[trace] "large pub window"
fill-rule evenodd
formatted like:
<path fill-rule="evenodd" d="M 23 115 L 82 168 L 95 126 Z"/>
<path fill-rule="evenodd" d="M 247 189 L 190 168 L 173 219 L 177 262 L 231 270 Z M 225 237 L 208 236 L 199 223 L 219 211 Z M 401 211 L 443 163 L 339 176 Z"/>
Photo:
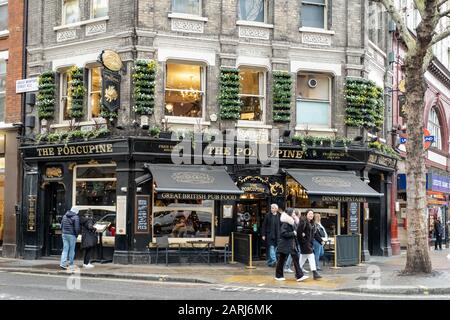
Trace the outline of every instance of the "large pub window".
<path fill-rule="evenodd" d="M 73 205 L 80 209 L 81 212 L 91 209 L 93 213 L 95 221 L 106 221 L 111 222 L 114 227 L 116 219 L 116 185 L 117 181 L 116 174 L 116 166 L 111 164 L 89 164 L 85 165 L 78 165 L 73 168 L 73 188 L 72 201 Z"/>
<path fill-rule="evenodd" d="M 165 236 L 173 239 L 170 241 L 182 243 L 191 240 L 202 240 L 200 239 L 211 240 L 214 236 L 214 202 L 207 200 L 161 200 L 155 199 L 153 207 L 152 227 L 153 229 L 153 238 Z"/>

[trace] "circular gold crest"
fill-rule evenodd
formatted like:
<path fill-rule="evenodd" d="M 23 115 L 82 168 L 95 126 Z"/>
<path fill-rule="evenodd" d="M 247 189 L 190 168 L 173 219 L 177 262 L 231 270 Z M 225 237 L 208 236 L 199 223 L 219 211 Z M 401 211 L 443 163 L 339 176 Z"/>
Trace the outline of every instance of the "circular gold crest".
<path fill-rule="evenodd" d="M 312 181 L 318 185 L 328 187 L 351 187 L 351 183 L 343 179 L 338 177 L 322 176 L 312 177 Z"/>
<path fill-rule="evenodd" d="M 172 177 L 172 179 L 179 183 L 198 184 L 210 184 L 214 183 L 215 178 L 214 177 L 210 175 L 205 173 L 189 172 L 181 172 L 177 173 L 173 173 L 171 177 Z"/>
<path fill-rule="evenodd" d="M 122 67 L 122 61 L 119 55 L 119 54 L 114 51 L 110 50 L 104 50 L 101 56 L 101 58 L 103 65 L 107 68 L 112 71 L 120 71 Z"/>

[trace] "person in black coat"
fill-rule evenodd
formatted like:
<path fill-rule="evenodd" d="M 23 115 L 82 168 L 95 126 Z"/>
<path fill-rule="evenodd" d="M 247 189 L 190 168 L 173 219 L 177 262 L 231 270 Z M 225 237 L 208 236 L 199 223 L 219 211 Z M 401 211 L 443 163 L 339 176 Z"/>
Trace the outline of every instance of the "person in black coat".
<path fill-rule="evenodd" d="M 434 224 L 435 239 L 435 250 L 438 250 L 438 245 L 439 247 L 439 249 L 442 250 L 442 243 L 443 231 L 444 231 L 440 220 L 438 217 Z"/>
<path fill-rule="evenodd" d="M 80 218 L 81 234 L 82 234 L 81 243 L 81 248 L 85 250 L 84 257 L 84 262 L 83 267 L 90 268 L 94 267 L 90 262 L 91 255 L 98 242 L 96 230 L 93 219 L 92 210 L 88 210 L 86 214 Z"/>
<path fill-rule="evenodd" d="M 322 278 L 317 271 L 315 261 L 315 257 L 313 253 L 313 240 L 316 239 L 319 243 L 323 243 L 322 239 L 316 229 L 315 229 L 313 220 L 314 216 L 314 212 L 310 209 L 307 213 L 306 219 L 301 219 L 297 231 L 297 235 L 300 246 L 301 255 L 300 256 L 300 265 L 302 269 L 304 264 L 308 260 L 314 279 Z"/>
<path fill-rule="evenodd" d="M 263 241 L 266 241 L 267 261 L 267 266 L 272 267 L 276 265 L 277 259 L 276 257 L 278 241 L 280 237 L 280 215 L 278 211 L 278 205 L 272 203 L 271 208 L 271 213 L 267 214 L 263 222 L 261 232 Z"/>
<path fill-rule="evenodd" d="M 281 281 L 285 280 L 283 273 L 284 265 L 288 256 L 291 255 L 294 263 L 296 277 L 297 281 L 303 281 L 309 277 L 304 276 L 299 264 L 298 246 L 297 237 L 297 233 L 295 229 L 296 221 L 295 222 L 296 217 L 292 208 L 287 208 L 286 212 L 282 212 L 280 219 L 281 226 L 280 229 L 280 237 L 277 249 L 279 253 L 279 259 L 277 263 L 276 270 L 276 275 L 275 279 Z"/>

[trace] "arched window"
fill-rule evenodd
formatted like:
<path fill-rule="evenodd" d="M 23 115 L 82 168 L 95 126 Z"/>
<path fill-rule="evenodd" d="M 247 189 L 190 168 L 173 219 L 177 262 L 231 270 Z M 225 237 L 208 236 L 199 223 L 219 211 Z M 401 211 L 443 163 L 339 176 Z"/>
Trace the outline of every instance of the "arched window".
<path fill-rule="evenodd" d="M 428 131 L 429 129 L 431 135 L 435 137 L 434 139 L 434 143 L 431 145 L 439 149 L 442 149 L 441 130 L 441 128 L 438 115 L 436 108 L 432 108 L 430 111 L 429 115 L 428 124 Z"/>

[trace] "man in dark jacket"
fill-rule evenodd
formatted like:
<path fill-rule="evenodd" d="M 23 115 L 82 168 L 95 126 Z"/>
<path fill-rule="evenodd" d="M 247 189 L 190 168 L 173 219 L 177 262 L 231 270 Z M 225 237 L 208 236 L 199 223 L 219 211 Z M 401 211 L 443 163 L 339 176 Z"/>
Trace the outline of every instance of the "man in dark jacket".
<path fill-rule="evenodd" d="M 315 257 L 313 253 L 313 240 L 316 239 L 319 243 L 323 244 L 322 240 L 316 231 L 313 224 L 314 213 L 311 209 L 307 213 L 306 219 L 301 219 L 297 231 L 297 236 L 299 241 L 301 254 L 300 257 L 300 265 L 302 269 L 304 264 L 308 260 L 311 270 L 313 273 L 313 278 L 316 279 L 322 278 L 317 271 L 315 261 Z"/>
<path fill-rule="evenodd" d="M 83 268 L 92 268 L 95 266 L 90 263 L 91 254 L 98 242 L 97 234 L 94 225 L 93 215 L 92 210 L 89 209 L 86 214 L 81 217 L 80 218 L 81 232 L 82 236 L 81 241 L 81 248 L 85 250 L 84 255 L 84 259 Z"/>
<path fill-rule="evenodd" d="M 74 267 L 75 248 L 77 237 L 80 231 L 80 224 L 78 215 L 79 209 L 73 206 L 70 210 L 66 212 L 62 219 L 61 227 L 62 231 L 63 249 L 61 257 L 60 266 L 63 269 L 67 269 L 67 257 L 69 257 L 69 264 L 72 271 Z"/>
<path fill-rule="evenodd" d="M 434 224 L 434 229 L 436 241 L 435 239 L 435 250 L 438 250 L 438 245 L 439 247 L 439 249 L 442 250 L 442 246 L 443 228 L 439 218 L 438 217 Z"/>
<path fill-rule="evenodd" d="M 262 233 L 262 237 L 263 241 L 266 241 L 267 261 L 267 265 L 270 267 L 274 267 L 277 261 L 276 254 L 277 247 L 278 241 L 280 237 L 280 215 L 278 211 L 278 205 L 272 203 L 271 208 L 271 213 L 267 214 L 266 218 L 264 219 L 261 231 Z"/>

